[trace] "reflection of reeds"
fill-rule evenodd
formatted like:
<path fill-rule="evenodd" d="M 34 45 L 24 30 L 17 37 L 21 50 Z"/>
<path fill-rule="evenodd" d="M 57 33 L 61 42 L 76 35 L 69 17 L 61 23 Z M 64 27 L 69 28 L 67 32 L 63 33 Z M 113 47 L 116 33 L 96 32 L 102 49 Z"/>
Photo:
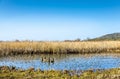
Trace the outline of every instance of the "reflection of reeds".
<path fill-rule="evenodd" d="M 49 58 L 45 57 L 42 57 L 41 61 L 44 62 L 48 62 L 50 65 L 50 63 L 54 63 L 54 58 L 47 57 Z"/>
<path fill-rule="evenodd" d="M 52 54 L 57 53 L 59 54 L 66 53 L 64 54 L 69 53 L 93 53 L 108 52 L 120 52 L 120 41 L 104 41 L 102 42 L 0 42 L 0 55 L 10 55 L 25 54 L 35 54 L 39 53 L 37 54 L 41 53 L 45 54 L 47 53 Z"/>

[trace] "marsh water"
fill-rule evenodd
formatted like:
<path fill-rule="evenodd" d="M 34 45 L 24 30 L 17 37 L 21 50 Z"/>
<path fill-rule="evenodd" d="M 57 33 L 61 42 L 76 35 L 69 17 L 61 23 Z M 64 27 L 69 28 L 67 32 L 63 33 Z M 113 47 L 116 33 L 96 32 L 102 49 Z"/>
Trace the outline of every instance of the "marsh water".
<path fill-rule="evenodd" d="M 48 70 L 52 69 L 57 70 L 80 70 L 97 69 L 104 69 L 115 68 L 119 68 L 120 66 L 120 54 L 106 54 L 102 53 L 104 54 L 66 54 L 56 55 L 58 54 L 52 55 L 47 54 L 31 55 L 22 55 L 12 56 L 0 57 L 0 66 L 15 66 L 17 68 L 27 69 L 33 67 L 36 69 Z M 52 59 L 51 63 L 50 61 L 42 61 L 45 59 Z"/>

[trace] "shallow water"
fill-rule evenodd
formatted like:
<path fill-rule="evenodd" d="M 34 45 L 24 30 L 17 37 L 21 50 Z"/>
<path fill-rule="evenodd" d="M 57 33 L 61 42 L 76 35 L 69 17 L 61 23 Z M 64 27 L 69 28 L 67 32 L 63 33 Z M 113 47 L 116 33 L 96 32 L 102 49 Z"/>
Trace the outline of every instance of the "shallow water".
<path fill-rule="evenodd" d="M 14 56 L 0 57 L 0 66 L 14 66 L 18 68 L 27 69 L 31 67 L 34 67 L 35 69 L 50 70 L 48 69 L 61 70 L 79 70 L 96 69 L 103 69 L 116 68 L 120 67 L 120 54 L 69 54 L 65 55 L 67 54 L 57 55 L 45 55 L 41 54 L 39 55 L 22 55 Z M 51 63 L 46 61 L 47 62 L 43 62 L 42 60 L 42 57 L 47 59 L 51 58 L 53 59 L 54 57 L 54 62 Z"/>

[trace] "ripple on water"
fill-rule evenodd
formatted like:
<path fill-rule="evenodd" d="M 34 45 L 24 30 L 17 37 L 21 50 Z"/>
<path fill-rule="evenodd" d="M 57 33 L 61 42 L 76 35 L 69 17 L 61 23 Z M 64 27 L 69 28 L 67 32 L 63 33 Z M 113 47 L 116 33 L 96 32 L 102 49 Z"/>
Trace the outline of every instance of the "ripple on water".
<path fill-rule="evenodd" d="M 42 55 L 20 55 L 16 56 L 2 57 L 0 59 L 0 66 L 14 66 L 18 68 L 27 69 L 31 67 L 34 67 L 35 69 L 39 69 L 39 68 L 43 70 L 47 70 L 51 69 L 58 70 L 80 70 L 97 69 L 103 69 L 116 68 L 120 67 L 120 54 L 87 54 L 83 55 L 79 54 L 71 54 L 65 55 L 67 54 L 59 55 L 46 55 L 40 54 Z M 43 57 L 49 58 L 54 58 L 54 63 L 46 62 L 42 62 L 41 59 Z"/>

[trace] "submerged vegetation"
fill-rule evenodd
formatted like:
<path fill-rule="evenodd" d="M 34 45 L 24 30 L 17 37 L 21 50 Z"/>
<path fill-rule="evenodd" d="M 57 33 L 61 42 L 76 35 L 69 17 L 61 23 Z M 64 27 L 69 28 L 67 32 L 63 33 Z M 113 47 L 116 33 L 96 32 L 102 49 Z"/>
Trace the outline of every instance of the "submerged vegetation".
<path fill-rule="evenodd" d="M 18 41 L 20 42 L 0 42 L 0 56 L 10 55 L 25 54 L 61 54 L 76 53 L 84 54 L 87 53 L 87 54 L 89 53 L 93 53 L 108 52 L 120 52 L 120 41 L 95 41 L 97 42 L 93 41 L 77 42 L 32 42 L 26 41 L 28 42 L 22 42 Z"/>
<path fill-rule="evenodd" d="M 95 71 L 94 70 L 90 70 L 82 71 L 76 74 L 77 73 L 73 70 L 62 70 L 64 71 L 56 70 L 45 70 L 43 71 L 39 69 L 35 70 L 34 68 L 31 68 L 27 70 L 16 69 L 15 67 L 11 67 L 3 66 L 1 67 L 0 68 L 0 79 L 120 79 L 120 68 L 111 69 L 107 70 L 99 70 L 99 69 Z"/>

